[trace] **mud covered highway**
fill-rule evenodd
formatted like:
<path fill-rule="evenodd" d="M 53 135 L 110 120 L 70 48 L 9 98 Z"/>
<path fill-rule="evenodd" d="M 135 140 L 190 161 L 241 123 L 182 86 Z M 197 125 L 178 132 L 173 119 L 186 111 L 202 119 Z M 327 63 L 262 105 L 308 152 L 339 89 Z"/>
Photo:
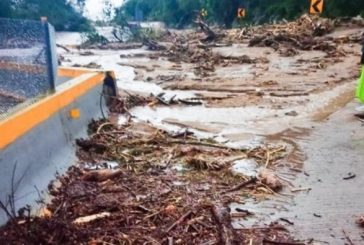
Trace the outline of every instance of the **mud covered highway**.
<path fill-rule="evenodd" d="M 89 127 L 89 138 L 76 140 L 78 162 L 49 186 L 50 201 L 46 203 L 36 217 L 21 215 L 0 230 L 0 242 L 5 240 L 20 244 L 30 241 L 40 244 L 293 244 L 364 244 L 364 231 L 360 223 L 363 214 L 361 188 L 363 181 L 361 160 L 364 153 L 363 143 L 362 121 L 354 116 L 357 103 L 354 98 L 356 81 L 359 76 L 360 44 L 364 23 L 361 18 L 346 20 L 331 20 L 305 15 L 295 21 L 272 25 L 256 26 L 230 30 L 212 29 L 215 35 L 199 29 L 166 31 L 156 40 L 146 40 L 142 43 L 81 44 L 71 41 L 75 34 L 59 33 L 57 43 L 67 47 L 58 49 L 63 66 L 110 70 L 115 72 L 121 96 L 114 99 L 110 118 L 92 122 Z"/>

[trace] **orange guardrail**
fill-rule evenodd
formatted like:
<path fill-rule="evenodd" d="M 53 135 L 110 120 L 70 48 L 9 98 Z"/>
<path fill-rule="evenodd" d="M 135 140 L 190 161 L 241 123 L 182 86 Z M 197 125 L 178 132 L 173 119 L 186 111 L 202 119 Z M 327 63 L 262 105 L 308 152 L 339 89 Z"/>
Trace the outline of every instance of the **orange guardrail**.
<path fill-rule="evenodd" d="M 41 100 L 19 111 L 0 122 L 0 149 L 4 148 L 13 142 L 36 126 L 43 122 L 62 109 L 76 100 L 76 99 L 85 94 L 96 86 L 102 83 L 105 77 L 105 72 L 80 69 L 62 68 L 59 71 L 59 75 L 62 76 L 72 77 L 73 79 L 59 86 L 54 94 L 52 94 Z"/>

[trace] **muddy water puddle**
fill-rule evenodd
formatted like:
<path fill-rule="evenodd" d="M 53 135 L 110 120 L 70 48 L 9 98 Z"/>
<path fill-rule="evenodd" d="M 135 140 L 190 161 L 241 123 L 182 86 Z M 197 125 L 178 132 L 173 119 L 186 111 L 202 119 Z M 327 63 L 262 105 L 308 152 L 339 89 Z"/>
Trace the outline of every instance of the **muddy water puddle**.
<path fill-rule="evenodd" d="M 140 120 L 147 121 L 155 125 L 170 124 L 199 129 L 202 131 L 228 136 L 235 141 L 247 139 L 244 134 L 269 135 L 281 132 L 289 128 L 296 127 L 312 127 L 309 119 L 311 115 L 327 116 L 327 107 L 336 110 L 345 105 L 348 101 L 352 99 L 352 83 L 338 86 L 332 90 L 323 93 L 319 95 L 313 94 L 307 97 L 309 101 L 307 105 L 297 105 L 283 109 L 264 108 L 256 106 L 249 106 L 237 108 L 211 108 L 203 106 L 172 106 L 168 107 L 164 106 L 154 108 L 152 107 L 137 107 L 131 110 L 132 115 Z M 179 94 L 175 91 L 168 91 L 172 94 Z M 185 96 L 193 96 L 187 92 Z M 343 99 L 336 99 L 339 93 L 339 98 L 343 97 Z M 206 128 L 202 127 L 206 124 Z"/>
<path fill-rule="evenodd" d="M 336 110 L 348 101 L 350 92 L 347 87 L 353 86 L 345 84 L 319 94 L 312 94 L 305 97 L 305 103 L 294 103 L 296 99 L 300 100 L 303 96 L 286 99 L 287 103 L 284 107 L 277 106 L 277 110 L 268 106 L 244 106 L 236 108 L 225 107 L 217 108 L 211 108 L 203 106 L 184 106 L 158 107 L 152 108 L 147 106 L 134 108 L 131 112 L 134 118 L 143 121 L 147 121 L 160 126 L 176 128 L 189 128 L 227 138 L 235 142 L 248 140 L 244 135 L 240 138 L 241 134 L 268 135 L 277 133 L 294 126 L 300 126 L 309 124 L 310 115 L 315 114 L 314 118 L 330 115 L 325 111 L 331 108 Z M 62 52 L 66 60 L 65 65 L 71 66 L 75 64 L 84 65 L 91 63 L 99 64 L 102 69 L 111 70 L 115 72 L 118 82 L 118 87 L 129 92 L 145 95 L 165 93 L 164 98 L 169 99 L 173 97 L 177 99 L 198 98 L 212 94 L 216 96 L 226 96 L 226 93 L 217 91 L 209 92 L 202 90 L 178 90 L 164 89 L 156 82 L 135 81 L 136 77 L 135 68 L 126 64 L 138 61 L 143 64 L 147 64 L 151 59 L 144 57 L 134 58 L 124 58 L 134 54 L 146 55 L 151 52 L 142 49 L 116 51 L 112 50 L 89 50 L 91 55 L 80 55 L 76 49 L 73 54 Z M 272 71 L 289 72 L 297 65 L 293 57 L 279 57 L 269 49 L 263 48 L 253 54 L 260 57 L 264 55 L 275 58 L 270 61 L 268 73 Z M 220 68 L 217 71 L 217 75 L 222 77 L 226 76 L 247 77 L 251 76 L 252 65 L 243 65 L 245 66 Z M 242 45 L 216 49 L 226 55 L 238 55 L 233 52 L 238 46 L 237 52 L 241 55 L 250 50 Z M 315 51 L 309 54 L 303 53 L 298 55 L 299 58 L 305 59 L 320 58 L 324 53 Z M 282 100 L 281 98 L 270 98 L 270 96 L 264 96 L 265 99 L 271 100 L 272 106 Z M 160 67 L 155 70 L 166 70 L 170 65 L 160 61 Z M 345 99 L 334 102 L 338 93 L 345 93 Z M 119 121 L 124 122 L 123 117 Z M 124 65 L 117 64 L 122 62 Z M 292 105 L 288 104 L 292 101 Z"/>
<path fill-rule="evenodd" d="M 216 108 L 204 106 L 161 106 L 153 107 L 145 106 L 133 108 L 131 112 L 133 121 L 149 122 L 155 126 L 171 131 L 176 131 L 187 128 L 194 132 L 197 137 L 213 139 L 231 146 L 246 147 L 253 147 L 261 144 L 266 140 L 265 136 L 276 134 L 292 127 L 311 127 L 310 119 L 313 115 L 314 119 L 327 117 L 332 112 L 343 106 L 349 99 L 353 84 L 344 84 L 320 94 L 311 94 L 305 97 L 305 103 L 296 103 L 295 100 L 303 100 L 302 96 L 298 97 L 286 98 L 287 105 L 279 107 L 260 105 L 250 105 L 233 108 L 229 106 Z M 137 78 L 136 69 L 127 65 L 130 60 L 133 64 L 138 60 L 142 64 L 147 64 L 150 59 L 142 56 L 151 53 L 143 49 L 117 51 L 113 50 L 90 50 L 89 55 L 80 55 L 76 49 L 71 53 L 62 52 L 66 61 L 64 64 L 70 66 L 77 64 L 82 65 L 93 63 L 100 65 L 102 69 L 115 71 L 119 89 L 144 96 L 163 94 L 166 100 L 173 98 L 178 99 L 202 98 L 211 96 L 218 97 L 231 96 L 231 94 L 217 91 L 191 90 L 163 89 L 161 84 L 135 80 Z M 270 70 L 288 72 L 297 65 L 294 58 L 286 57 L 277 57 L 265 48 L 259 51 L 256 55 L 260 56 L 265 54 L 276 57 L 269 64 Z M 233 67 L 219 68 L 216 72 L 217 76 L 238 77 L 252 77 L 252 65 L 246 65 L 239 67 Z M 297 55 L 303 59 L 321 58 L 322 52 L 313 52 L 309 55 L 305 53 Z M 160 67 L 153 71 L 162 70 L 166 71 L 170 64 L 166 62 L 160 62 Z M 282 100 L 281 98 L 270 98 L 270 96 L 263 96 L 267 100 L 271 100 L 272 106 Z M 229 55 L 235 47 L 219 48 L 225 55 Z M 127 122 L 127 117 L 121 116 L 118 121 L 122 124 Z M 141 56 L 137 58 L 124 58 L 136 54 Z M 240 48 L 239 52 L 245 53 L 246 48 Z M 340 99 L 336 99 L 338 93 L 342 95 Z"/>

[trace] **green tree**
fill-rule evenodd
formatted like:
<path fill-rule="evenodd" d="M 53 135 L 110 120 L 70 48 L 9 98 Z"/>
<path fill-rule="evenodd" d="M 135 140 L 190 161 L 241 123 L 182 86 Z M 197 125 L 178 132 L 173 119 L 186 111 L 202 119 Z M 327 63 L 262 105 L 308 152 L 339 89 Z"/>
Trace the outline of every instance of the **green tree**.
<path fill-rule="evenodd" d="M 11 15 L 11 1 L 9 0 L 1 0 L 0 3 L 0 17 L 10 17 Z"/>
<path fill-rule="evenodd" d="M 81 31 L 90 30 L 91 28 L 89 21 L 79 12 L 74 8 L 68 0 L 0 0 L 0 17 L 16 18 L 31 19 L 39 20 L 41 16 L 46 16 L 51 24 L 53 24 L 58 31 L 63 30 L 77 31 Z M 77 0 L 78 5 L 82 7 L 85 0 Z"/>
<path fill-rule="evenodd" d="M 218 24 L 222 26 L 229 27 L 237 20 L 237 9 L 245 6 L 247 15 L 245 20 L 254 23 L 262 23 L 284 19 L 291 20 L 303 14 L 308 12 L 310 0 L 217 0 L 126 0 L 126 3 L 117 10 L 117 15 L 122 13 L 128 20 L 132 20 L 135 12 L 136 7 L 143 11 L 146 20 L 163 21 L 168 25 L 174 27 L 182 27 L 190 25 L 195 17 L 197 12 L 203 8 L 207 10 L 208 14 L 207 19 L 209 22 Z M 325 0 L 325 8 L 323 16 L 331 17 L 350 16 L 355 16 L 359 14 L 364 14 L 364 1 L 354 0 Z"/>

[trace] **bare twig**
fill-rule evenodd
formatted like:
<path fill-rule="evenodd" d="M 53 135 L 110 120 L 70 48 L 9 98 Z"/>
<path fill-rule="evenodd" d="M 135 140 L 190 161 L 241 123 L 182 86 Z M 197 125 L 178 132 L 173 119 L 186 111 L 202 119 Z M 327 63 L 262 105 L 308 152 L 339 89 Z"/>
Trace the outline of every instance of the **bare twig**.
<path fill-rule="evenodd" d="M 175 140 L 171 140 L 166 142 L 168 144 L 177 144 L 194 145 L 203 146 L 215 148 L 221 149 L 232 150 L 238 150 L 238 149 L 234 149 L 234 148 L 222 145 L 215 144 L 202 142 L 195 141 L 191 141 Z M 241 151 L 247 150 L 245 149 L 239 149 Z"/>
<path fill-rule="evenodd" d="M 355 245 L 344 229 L 342 229 L 344 235 L 346 239 L 350 245 Z"/>
<path fill-rule="evenodd" d="M 258 180 L 256 179 L 258 178 L 254 177 L 250 179 L 249 180 L 242 183 L 238 185 L 233 187 L 230 189 L 223 192 L 222 194 L 226 194 L 227 193 L 236 191 L 241 189 L 250 184 L 252 184 L 256 182 Z"/>
<path fill-rule="evenodd" d="M 287 245 L 305 245 L 305 243 L 297 242 L 290 242 L 276 241 L 270 240 L 266 238 L 263 239 L 263 244 L 272 244 Z"/>
<path fill-rule="evenodd" d="M 190 210 L 183 215 L 175 222 L 169 227 L 167 228 L 166 233 L 168 233 L 178 225 L 180 224 L 191 215 L 192 215 L 193 211 Z"/>
<path fill-rule="evenodd" d="M 10 219 L 14 219 L 15 217 L 14 218 L 11 212 L 10 212 L 7 206 L 8 205 L 5 205 L 1 200 L 0 202 L 0 209 L 4 211 L 8 217 Z"/>

